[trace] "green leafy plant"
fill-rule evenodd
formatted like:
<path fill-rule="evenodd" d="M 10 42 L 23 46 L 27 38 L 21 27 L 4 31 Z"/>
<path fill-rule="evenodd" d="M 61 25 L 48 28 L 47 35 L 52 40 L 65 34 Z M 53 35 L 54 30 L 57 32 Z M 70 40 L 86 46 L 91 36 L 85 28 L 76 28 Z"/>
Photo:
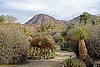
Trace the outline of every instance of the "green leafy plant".
<path fill-rule="evenodd" d="M 81 39 L 85 39 L 89 37 L 89 30 L 88 32 L 87 28 L 83 27 L 79 27 L 74 31 L 74 35 L 76 39 L 80 40 Z"/>
<path fill-rule="evenodd" d="M 29 36 L 31 36 L 32 35 L 30 31 L 27 27 L 23 26 L 19 29 L 21 29 L 23 33 Z"/>
<path fill-rule="evenodd" d="M 93 63 L 91 59 L 88 54 L 88 49 L 87 51 L 86 45 L 84 39 L 86 39 L 87 38 L 89 34 L 87 29 L 83 27 L 80 27 L 74 31 L 74 33 L 76 37 L 79 41 L 79 45 L 78 48 L 80 57 L 85 63 L 87 67 L 91 67 L 90 66 L 92 67 L 93 65 Z"/>
<path fill-rule="evenodd" d="M 40 53 L 41 52 L 40 48 L 35 47 L 31 47 L 28 52 L 28 58 L 31 59 L 40 59 L 41 58 Z"/>
<path fill-rule="evenodd" d="M 79 54 L 81 58 L 84 62 L 86 61 L 87 51 L 87 50 L 84 39 L 87 38 L 88 34 L 88 32 L 86 28 L 82 27 L 78 27 L 74 32 L 74 34 L 75 38 L 79 40 L 79 44 L 78 51 L 79 49 Z"/>
<path fill-rule="evenodd" d="M 51 59 L 55 57 L 55 50 L 52 50 L 48 48 L 44 49 L 42 49 L 38 47 L 31 47 L 28 52 L 28 58 L 31 59 L 36 59 L 34 60 L 43 59 Z"/>
<path fill-rule="evenodd" d="M 74 59 L 71 58 L 69 59 L 65 59 L 64 62 L 65 67 L 84 67 L 83 64 L 83 62 L 79 59 L 72 58 Z"/>
<path fill-rule="evenodd" d="M 4 15 L 3 15 L 1 16 L 0 17 L 0 25 L 2 26 L 6 21 L 6 19 Z"/>
<path fill-rule="evenodd" d="M 62 38 L 63 37 L 67 35 L 67 30 L 63 30 L 61 33 Z"/>
<path fill-rule="evenodd" d="M 60 42 L 64 39 L 63 38 L 60 34 L 61 33 L 55 33 L 57 34 L 53 35 L 53 39 L 54 39 L 56 43 L 59 42 Z"/>

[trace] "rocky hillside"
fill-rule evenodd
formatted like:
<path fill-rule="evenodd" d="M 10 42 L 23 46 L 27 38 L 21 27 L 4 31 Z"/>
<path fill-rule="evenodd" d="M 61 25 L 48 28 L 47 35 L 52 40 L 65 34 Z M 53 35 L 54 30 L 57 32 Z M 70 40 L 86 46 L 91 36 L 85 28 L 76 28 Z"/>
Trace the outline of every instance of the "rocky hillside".
<path fill-rule="evenodd" d="M 25 24 L 32 25 L 42 23 L 49 23 L 53 24 L 54 23 L 58 23 L 65 24 L 66 22 L 67 21 L 58 20 L 51 16 L 44 14 L 39 14 L 35 15 L 35 16 L 25 23 Z"/>
<path fill-rule="evenodd" d="M 38 14 L 36 15 L 24 24 L 27 25 L 33 25 L 43 23 L 43 24 L 48 23 L 53 24 L 57 23 L 63 25 L 65 25 L 70 22 L 79 22 L 80 16 L 78 16 L 70 20 L 66 21 L 67 20 L 63 20 L 55 19 L 54 17 L 44 14 Z M 95 15 L 90 14 L 92 18 L 97 18 L 97 16 Z"/>
<path fill-rule="evenodd" d="M 72 19 L 67 21 L 68 22 L 79 22 L 80 20 L 80 16 L 78 16 Z M 97 17 L 97 15 L 92 15 L 91 13 L 91 18 L 92 18 L 96 19 Z"/>

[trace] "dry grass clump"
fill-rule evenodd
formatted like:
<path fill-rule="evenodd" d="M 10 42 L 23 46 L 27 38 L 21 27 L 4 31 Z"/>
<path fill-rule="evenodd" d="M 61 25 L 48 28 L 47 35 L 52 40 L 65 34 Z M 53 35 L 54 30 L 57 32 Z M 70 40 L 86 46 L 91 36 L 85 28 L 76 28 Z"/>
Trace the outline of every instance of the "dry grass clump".
<path fill-rule="evenodd" d="M 47 48 L 54 49 L 55 42 L 54 41 L 52 37 L 53 36 L 47 35 L 40 34 L 36 35 L 35 39 L 34 37 L 31 43 L 31 46 L 36 46 L 42 48 Z"/>
<path fill-rule="evenodd" d="M 40 33 L 36 35 L 35 35 L 33 39 L 29 42 L 31 42 L 30 48 L 28 54 L 30 59 L 42 59 L 42 58 L 46 59 L 50 59 L 55 57 L 55 47 L 54 49 L 55 42 L 52 37 L 53 36 L 48 35 L 44 35 Z"/>

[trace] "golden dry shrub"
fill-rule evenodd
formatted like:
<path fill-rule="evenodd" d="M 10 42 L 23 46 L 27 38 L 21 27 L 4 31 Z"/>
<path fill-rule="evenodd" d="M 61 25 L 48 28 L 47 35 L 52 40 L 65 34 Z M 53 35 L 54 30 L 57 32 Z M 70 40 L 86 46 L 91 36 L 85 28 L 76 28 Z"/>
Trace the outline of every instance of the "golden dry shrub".
<path fill-rule="evenodd" d="M 53 36 L 38 34 L 40 35 L 38 35 L 32 40 L 31 45 L 32 47 L 36 47 L 35 46 L 40 48 L 44 48 L 42 49 L 47 48 L 54 49 L 55 42 L 52 37 Z"/>
<path fill-rule="evenodd" d="M 29 44 L 27 37 L 22 33 L 22 32 L 19 28 L 18 26 L 11 24 L 10 26 L 10 23 L 7 27 L 7 25 L 1 28 L 0 29 L 0 65 L 5 64 L 18 64 L 26 61 L 27 57 L 27 51 L 29 47 L 28 48 Z"/>

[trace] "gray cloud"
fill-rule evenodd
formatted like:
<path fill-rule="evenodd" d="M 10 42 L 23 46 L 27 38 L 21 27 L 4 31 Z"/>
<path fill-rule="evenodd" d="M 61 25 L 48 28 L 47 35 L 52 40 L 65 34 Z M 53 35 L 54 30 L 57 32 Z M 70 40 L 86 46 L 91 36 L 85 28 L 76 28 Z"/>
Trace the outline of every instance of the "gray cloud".
<path fill-rule="evenodd" d="M 96 14 L 100 13 L 100 4 L 99 6 L 100 2 L 99 0 L 0 0 L 0 8 L 1 6 L 0 10 L 0 14 L 5 14 L 12 15 L 18 18 L 18 22 L 19 21 L 23 23 L 25 22 L 32 17 L 37 14 L 42 13 L 50 15 L 56 18 L 57 19 L 62 19 L 67 20 L 79 15 L 83 12 L 86 11 L 91 13 L 92 14 Z"/>

